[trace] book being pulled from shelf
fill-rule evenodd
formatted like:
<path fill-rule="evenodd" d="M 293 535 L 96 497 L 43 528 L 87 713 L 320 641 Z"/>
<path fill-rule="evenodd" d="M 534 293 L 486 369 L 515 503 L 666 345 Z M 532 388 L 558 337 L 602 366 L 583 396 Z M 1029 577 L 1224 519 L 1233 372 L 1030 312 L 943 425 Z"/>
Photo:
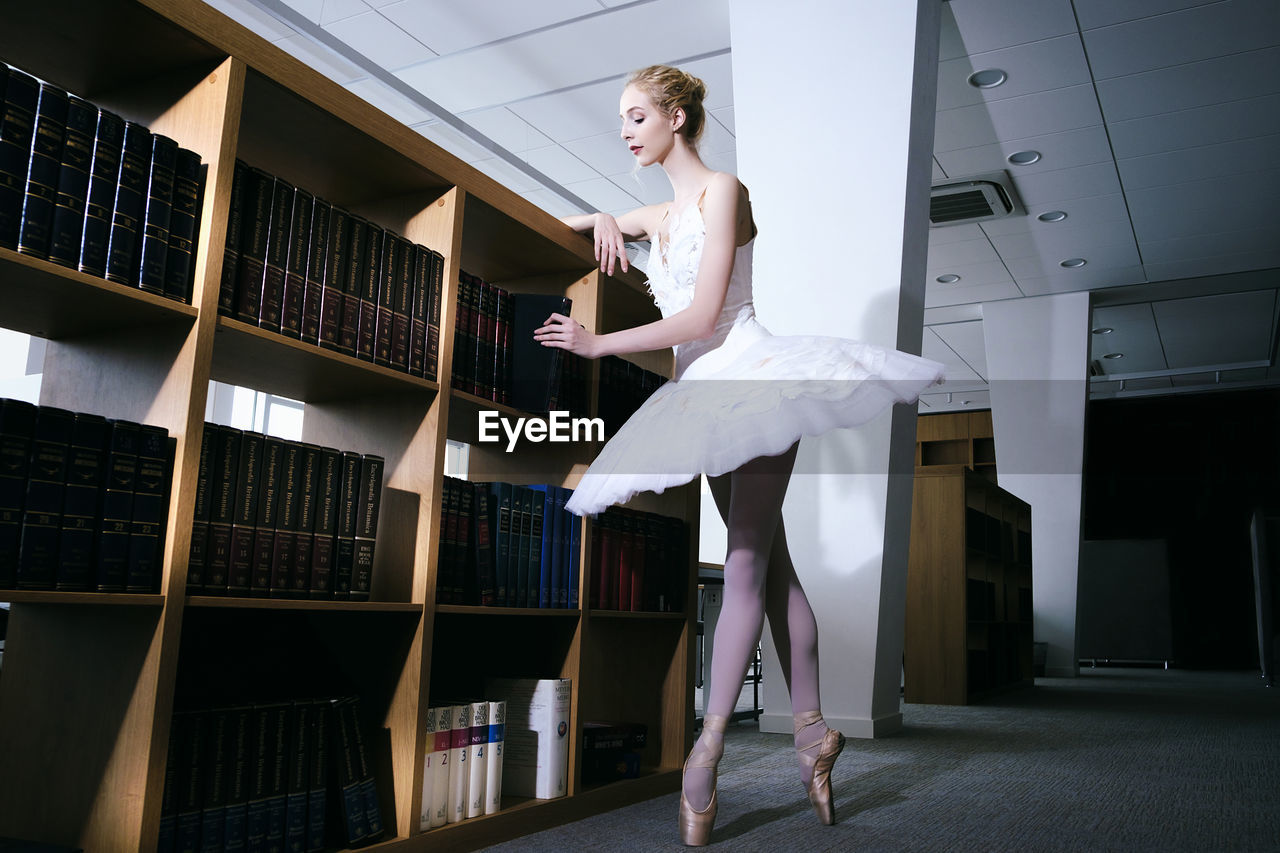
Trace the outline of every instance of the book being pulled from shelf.
<path fill-rule="evenodd" d="M 0 589 L 156 593 L 159 589 L 175 444 L 164 428 L 0 398 Z"/>
<path fill-rule="evenodd" d="M 195 249 L 204 182 L 200 155 L 180 147 L 178 143 L 11 66 L 0 64 L 0 246 L 186 303 L 191 303 Z"/>
<path fill-rule="evenodd" d="M 503 759 L 503 793 L 513 796 L 546 799 L 562 797 L 567 794 L 569 732 L 572 680 L 567 678 L 536 679 L 490 677 L 485 680 L 486 695 L 500 697 L 505 703 L 505 735 Z"/>
<path fill-rule="evenodd" d="M 679 612 L 683 610 L 684 589 L 690 562 L 688 534 L 685 522 L 678 518 L 620 507 L 611 507 L 594 519 L 589 566 L 592 592 L 591 607 L 596 609 L 630 611 Z"/>
<path fill-rule="evenodd" d="M 277 850 L 308 853 L 374 841 L 384 835 L 377 787 L 363 740 L 364 730 L 357 696 L 328 699 L 304 699 L 175 712 L 171 724 L 161 809 L 158 852 L 196 851 Z"/>
<path fill-rule="evenodd" d="M 434 379 L 437 373 L 441 298 L 445 260 L 443 255 L 324 200 L 282 178 L 236 160 L 218 305 L 219 313 L 276 333 L 415 376 Z"/>
<path fill-rule="evenodd" d="M 419 829 L 424 830 L 500 811 L 502 794 L 506 707 L 505 701 L 478 700 L 430 707 L 426 712 L 427 748 L 423 763 L 423 788 Z"/>
<path fill-rule="evenodd" d="M 564 509 L 572 490 L 552 485 L 516 485 L 504 482 L 475 483 L 447 476 L 444 480 L 437 582 L 437 603 L 447 604 L 539 608 L 577 608 L 579 556 L 581 548 L 581 519 Z"/>
<path fill-rule="evenodd" d="M 203 430 L 187 577 L 188 594 L 367 601 L 370 594 L 385 461 L 383 457 L 286 440 L 207 422 Z"/>

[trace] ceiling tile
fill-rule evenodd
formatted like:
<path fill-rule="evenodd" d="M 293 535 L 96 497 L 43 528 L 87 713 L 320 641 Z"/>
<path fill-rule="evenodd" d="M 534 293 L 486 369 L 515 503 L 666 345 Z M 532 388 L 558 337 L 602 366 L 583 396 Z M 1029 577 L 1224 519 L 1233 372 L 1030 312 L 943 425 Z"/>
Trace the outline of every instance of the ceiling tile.
<path fill-rule="evenodd" d="M 922 339 L 921 357 L 945 364 L 944 378 L 947 383 L 963 382 L 968 383 L 983 381 L 982 377 L 958 354 L 931 329 L 925 329 Z"/>
<path fill-rule="evenodd" d="M 956 291 L 997 284 L 1012 283 L 1012 278 L 1004 263 L 997 258 L 987 262 L 967 264 L 947 263 L 930 264 L 926 272 L 927 287 L 932 290 Z M 948 284 L 936 283 L 935 278 L 943 274 L 954 274 L 960 276 L 960 281 Z"/>
<path fill-rule="evenodd" d="M 552 145 L 546 147 L 529 150 L 522 154 L 522 159 L 554 181 L 562 185 L 602 177 L 599 173 L 561 146 Z"/>
<path fill-rule="evenodd" d="M 611 210 L 630 209 L 640 206 L 638 199 L 632 194 L 625 191 L 616 184 L 605 178 L 597 178 L 590 180 L 568 184 L 565 188 L 584 199 L 597 210 Z"/>
<path fill-rule="evenodd" d="M 1113 194 L 1121 189 L 1113 161 L 1097 164 L 1031 174 L 1019 175 L 1014 178 L 1015 188 L 1026 206 L 1030 208 L 1039 207 L 1050 201 L 1056 203 L 1081 198 Z"/>
<path fill-rule="evenodd" d="M 520 193 L 528 192 L 540 188 L 540 184 L 531 177 L 504 159 L 490 156 L 489 158 L 475 161 L 472 165 L 492 178 L 515 192 Z"/>
<path fill-rule="evenodd" d="M 995 301 L 1020 297 L 1024 294 L 1012 283 L 1007 283 L 980 285 L 969 288 L 948 288 L 941 285 L 932 285 L 926 288 L 925 307 L 929 308 Z"/>
<path fill-rule="evenodd" d="M 367 12 L 371 7 L 362 0 L 324 0 L 320 17 L 318 22 L 323 26 L 347 18 Z"/>
<path fill-rule="evenodd" d="M 928 267 L 932 269 L 950 264 L 974 264 L 999 262 L 999 258 L 990 241 L 979 231 L 975 239 L 948 243 L 929 243 L 927 259 Z"/>
<path fill-rule="evenodd" d="M 736 150 L 731 148 L 722 152 L 702 154 L 702 159 L 705 165 L 714 170 L 735 174 L 737 173 L 736 154 Z"/>
<path fill-rule="evenodd" d="M 736 147 L 735 137 L 721 124 L 713 118 L 708 118 L 704 125 L 704 130 L 697 147 L 700 154 L 714 154 L 734 151 Z"/>
<path fill-rule="evenodd" d="M 977 223 L 965 223 L 965 224 L 934 226 L 929 229 L 928 239 L 930 250 L 935 246 L 941 246 L 950 243 L 984 239 L 984 233 Z"/>
<path fill-rule="evenodd" d="M 302 15 L 314 23 L 319 23 L 325 2 L 325 0 L 281 0 L 285 5 Z"/>
<path fill-rule="evenodd" d="M 985 381 L 989 378 L 987 369 L 983 321 L 968 322 L 939 325 L 930 327 L 931 331 L 970 368 Z"/>
<path fill-rule="evenodd" d="M 996 144 L 937 153 L 935 158 L 950 177 L 959 177 L 1002 170 L 1006 170 L 1017 176 L 1052 170 L 1113 161 L 1105 128 L 1101 124 L 1053 134 L 1003 141 Z M 1011 154 L 1026 150 L 1038 151 L 1042 156 L 1041 161 L 1028 165 L 1012 165 L 1007 159 Z"/>
<path fill-rule="evenodd" d="M 1134 158 L 1128 158 L 1117 161 L 1122 184 L 1129 191 L 1227 176 L 1255 170 L 1259 164 L 1269 163 L 1280 149 L 1280 134 L 1266 136 Z"/>
<path fill-rule="evenodd" d="M 1213 364 L 1224 364 L 1269 359 L 1276 294 L 1273 290 L 1208 296 L 1156 302 L 1152 306 L 1170 367 L 1177 368 Z M 1214 323 L 1205 323 L 1205 317 L 1214 317 Z"/>
<path fill-rule="evenodd" d="M 414 129 L 431 141 L 463 160 L 470 163 L 493 158 L 494 153 L 480 145 L 456 129 L 440 122 L 417 125 Z"/>
<path fill-rule="evenodd" d="M 679 61 L 679 68 L 701 79 L 706 87 L 707 93 L 703 103 L 706 110 L 713 112 L 727 108 L 731 109 L 733 104 L 732 65 L 731 55 L 726 31 L 721 53 L 692 61 Z M 728 10 L 726 6 L 723 11 L 727 23 Z M 628 72 L 638 69 L 640 65 L 627 69 Z M 713 0 L 698 0 L 705 5 Z M 679 57 L 671 57 L 669 61 L 676 61 Z"/>
<path fill-rule="evenodd" d="M 1059 132 L 1101 124 L 1102 120 L 1092 85 L 1080 85 L 972 106 L 940 111 L 936 115 L 935 136 L 935 152 L 993 144 L 1003 139 L 1017 139 Z"/>
<path fill-rule="evenodd" d="M 1280 168 L 1128 191 L 1126 195 L 1136 232 L 1140 240 L 1190 235 L 1204 231 L 1207 225 L 1214 231 L 1246 230 L 1273 216 L 1274 199 L 1280 191 Z"/>
<path fill-rule="evenodd" d="M 647 167 L 633 174 L 629 172 L 611 176 L 610 180 L 622 191 L 633 199 L 628 209 L 636 207 L 636 198 L 643 205 L 657 204 L 668 202 L 672 199 L 672 188 L 662 169 L 654 167 Z"/>
<path fill-rule="evenodd" d="M 469 0 L 465 2 L 423 2 L 419 0 L 405 0 L 381 6 L 380 13 L 439 54 L 448 54 L 507 38 L 589 14 L 602 12 L 601 7 L 592 0 L 541 0 L 531 3 L 520 0 Z"/>
<path fill-rule="evenodd" d="M 1220 0 L 1074 0 L 1073 4 L 1082 29 L 1089 29 L 1112 25 L 1142 18 L 1149 17 L 1196 6 L 1209 5 Z"/>
<path fill-rule="evenodd" d="M 618 106 L 621 87 L 619 80 L 608 80 L 568 91 L 541 96 L 510 105 L 509 109 L 555 141 L 562 142 L 608 133 L 619 139 L 620 120 L 618 116 Z"/>
<path fill-rule="evenodd" d="M 294 35 L 282 39 L 276 40 L 274 44 L 335 82 L 344 85 L 367 76 L 365 71 L 324 47 L 319 45 L 307 36 Z"/>
<path fill-rule="evenodd" d="M 1004 257 L 1004 261 L 1010 273 L 1020 285 L 1025 278 L 1060 277 L 1064 282 L 1082 278 L 1088 281 L 1094 278 L 1093 271 L 1104 270 L 1109 274 L 1120 268 L 1137 268 L 1141 262 L 1135 242 L 1131 239 L 1105 245 L 1096 243 L 1068 247 L 1073 254 L 1059 254 L 1054 252 L 1056 246 L 1046 246 L 1043 254 L 1020 255 L 1015 257 Z M 1065 269 L 1058 264 L 1061 260 L 1083 256 L 1088 261 L 1084 267 Z M 1090 282 L 1085 287 L 1108 286 Z M 1085 288 L 1074 286 L 1074 291 Z"/>
<path fill-rule="evenodd" d="M 933 394 L 921 394 L 920 399 L 920 413 L 936 413 L 952 411 L 977 411 L 991 408 L 990 390 L 966 390 L 962 393 L 956 392 L 949 392 Z"/>
<path fill-rule="evenodd" d="M 1016 232 L 992 237 L 991 241 L 1000 257 L 1006 260 L 1032 258 L 1042 256 L 1059 259 L 1075 257 L 1093 257 L 1094 249 L 1102 247 L 1125 247 L 1131 249 L 1135 246 L 1135 238 L 1126 221 L 1120 226 L 1114 223 L 1101 223 L 1086 221 L 1073 225 L 1063 222 L 1059 228 L 1043 228 L 1025 232 Z"/>
<path fill-rule="evenodd" d="M 532 148 L 538 148 L 553 144 L 552 140 L 507 108 L 500 107 L 493 109 L 469 112 L 460 117 L 465 121 L 499 145 L 514 153 L 518 154 Z"/>
<path fill-rule="evenodd" d="M 1078 32 L 1070 0 L 1019 0 L 1015 3 L 1005 0 L 955 0 L 944 6 L 944 19 L 950 19 L 950 23 L 944 24 L 944 30 L 953 28 L 959 42 L 955 47 L 968 54 L 990 51 Z"/>
<path fill-rule="evenodd" d="M 294 35 L 296 31 L 290 26 L 247 0 L 205 0 L 206 4 L 235 20 L 261 37 L 273 43 Z"/>
<path fill-rule="evenodd" d="M 1179 149 L 1280 133 L 1280 93 L 1166 114 L 1110 123 L 1109 130 L 1117 158 L 1127 158 Z"/>
<path fill-rule="evenodd" d="M 1089 359 L 1098 363 L 1104 373 L 1126 373 L 1142 371 L 1163 370 L 1168 368 L 1150 303 L 1142 303 L 1114 306 L 1102 306 L 1094 308 L 1090 322 L 1090 329 L 1113 329 L 1109 334 L 1089 334 Z M 1124 359 L 1106 359 L 1102 356 L 1111 353 L 1124 353 Z"/>
<path fill-rule="evenodd" d="M 1172 280 L 1280 268 L 1280 250 L 1273 250 L 1264 252 L 1230 256 L 1195 259 L 1164 264 L 1146 264 L 1145 269 L 1151 281 Z"/>
<path fill-rule="evenodd" d="M 1266 95 L 1280 91 L 1280 47 L 1272 47 L 1101 81 L 1097 87 L 1103 113 L 1109 123 Z"/>
<path fill-rule="evenodd" d="M 1090 82 L 1089 69 L 1079 37 L 1073 30 L 1071 35 L 968 56 L 939 63 L 937 109 L 944 110 L 1001 100 Z M 1008 76 L 1007 82 L 990 89 L 978 89 L 966 81 L 975 70 L 1001 68 Z"/>
<path fill-rule="evenodd" d="M 734 107 L 729 105 L 728 107 L 711 110 L 712 115 L 718 120 L 727 128 L 729 132 L 736 135 Z"/>
<path fill-rule="evenodd" d="M 558 217 L 576 214 L 581 212 L 576 207 L 548 189 L 538 189 L 520 193 L 525 198 L 552 215 Z"/>
<path fill-rule="evenodd" d="M 372 78 L 364 78 L 347 84 L 347 89 L 403 124 L 413 126 L 436 118 L 416 103 Z"/>
<path fill-rule="evenodd" d="M 600 173 L 611 176 L 628 172 L 634 164 L 634 158 L 616 130 L 563 142 L 563 146 Z"/>
<path fill-rule="evenodd" d="M 378 13 L 366 8 L 364 13 L 345 18 L 327 25 L 324 29 L 332 35 L 340 39 L 357 51 L 385 68 L 390 69 L 436 57 L 434 52 Z"/>
<path fill-rule="evenodd" d="M 1119 267 L 1091 265 L 1077 270 L 1062 270 L 1046 276 L 1017 278 L 1017 285 L 1025 295 L 1032 296 L 1056 293 L 1078 292 L 1084 290 L 1118 287 L 1144 283 L 1147 279 L 1142 266 Z"/>
<path fill-rule="evenodd" d="M 980 229 L 990 236 L 1058 228 L 1082 222 L 1091 223 L 1111 222 L 1128 224 L 1129 214 L 1122 193 L 1114 192 L 1109 194 L 1079 198 L 1045 200 L 1029 206 L 1026 216 L 1012 216 L 980 223 Z M 1068 219 L 1055 223 L 1041 222 L 1037 217 L 1041 214 L 1052 210 L 1059 210 L 1068 213 Z"/>
<path fill-rule="evenodd" d="M 1170 263 L 1192 259 L 1266 252 L 1274 250 L 1280 245 L 1280 237 L 1275 226 L 1223 233 L 1206 233 L 1170 240 L 1147 241 L 1142 244 L 1142 256 L 1145 264 Z"/>

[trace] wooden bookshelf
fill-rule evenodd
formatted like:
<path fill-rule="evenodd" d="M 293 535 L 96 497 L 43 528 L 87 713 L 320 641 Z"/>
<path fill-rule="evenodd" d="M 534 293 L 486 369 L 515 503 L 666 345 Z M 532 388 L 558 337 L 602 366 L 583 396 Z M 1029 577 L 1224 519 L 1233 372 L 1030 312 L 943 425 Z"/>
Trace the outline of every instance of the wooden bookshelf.
<path fill-rule="evenodd" d="M 172 710 L 252 696 L 252 690 L 285 684 L 304 696 L 360 694 L 386 833 L 370 850 L 469 850 L 674 790 L 693 734 L 693 614 L 603 614 L 597 611 L 478 608 L 435 604 L 446 439 L 466 439 L 480 409 L 500 407 L 449 389 L 457 281 L 461 269 L 513 291 L 569 294 L 576 318 L 597 331 L 657 318 L 638 272 L 608 278 L 597 272 L 591 243 L 530 203 L 205 4 L 168 0 L 50 0 L 6 8 L 0 34 L 0 58 L 199 152 L 205 169 L 192 302 L 188 306 L 0 249 L 0 326 L 48 339 L 40 403 L 163 426 L 177 442 L 159 593 L 147 596 L 0 591 L 12 605 L 0 684 L 0 836 L 109 851 L 156 849 Z M 187 562 L 209 382 L 216 379 L 304 401 L 304 441 L 384 456 L 386 466 L 370 602 L 324 602 L 187 595 Z M 272 334 L 216 313 L 235 161 L 238 157 L 445 256 L 438 380 L 414 377 Z M 569 796 L 555 801 L 510 799 L 499 814 L 423 832 L 418 829 L 427 711 L 434 699 L 471 694 L 486 675 L 572 678 Z M 584 719 L 634 719 L 650 727 L 642 778 L 583 790 L 577 756 Z M 599 445 L 472 447 L 470 478 L 575 486 Z M 639 496 L 633 506 L 685 518 L 690 544 L 697 539 L 697 482 L 660 495 Z M 581 548 L 580 599 L 588 603 L 591 524 L 585 523 Z M 645 367 L 670 373 L 672 356 L 646 354 Z M 690 546 L 685 601 L 694 601 L 696 566 Z M 597 405 L 598 367 L 593 366 L 591 404 Z"/>
<path fill-rule="evenodd" d="M 994 482 L 997 476 L 995 445 L 991 410 L 970 412 L 955 412 L 921 416 L 917 420 L 916 467 L 963 465 Z"/>
<path fill-rule="evenodd" d="M 964 705 L 997 691 L 1031 684 L 1033 639 L 1030 506 L 964 465 L 917 467 L 914 485 L 912 525 L 907 585 L 904 698 L 909 702 Z"/>

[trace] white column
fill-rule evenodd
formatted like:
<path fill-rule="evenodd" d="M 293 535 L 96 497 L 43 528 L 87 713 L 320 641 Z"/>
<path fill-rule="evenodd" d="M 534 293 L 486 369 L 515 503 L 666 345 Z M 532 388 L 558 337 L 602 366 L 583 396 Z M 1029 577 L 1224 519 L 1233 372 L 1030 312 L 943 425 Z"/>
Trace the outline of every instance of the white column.
<path fill-rule="evenodd" d="M 760 235 L 756 248 L 755 296 L 760 319 L 777 334 L 836 334 L 918 354 L 921 341 L 940 7 L 938 0 L 887 3 L 882 0 L 812 0 L 784 5 L 768 0 L 730 0 L 737 159 L 740 177 L 750 190 Z M 854 736 L 875 736 L 900 729 L 900 684 L 915 426 L 915 407 L 897 407 L 868 425 L 803 442 L 784 510 L 792 554 L 819 624 L 823 711 L 829 723 Z M 791 708 L 767 633 L 763 730 L 791 732 Z"/>
<path fill-rule="evenodd" d="M 983 323 L 988 366 L 999 485 L 1029 503 L 1032 510 L 1034 639 L 1048 643 L 1046 676 L 1077 676 L 1076 607 L 1081 527 L 1082 475 L 1087 382 L 1090 307 L 1087 291 L 983 304 Z"/>

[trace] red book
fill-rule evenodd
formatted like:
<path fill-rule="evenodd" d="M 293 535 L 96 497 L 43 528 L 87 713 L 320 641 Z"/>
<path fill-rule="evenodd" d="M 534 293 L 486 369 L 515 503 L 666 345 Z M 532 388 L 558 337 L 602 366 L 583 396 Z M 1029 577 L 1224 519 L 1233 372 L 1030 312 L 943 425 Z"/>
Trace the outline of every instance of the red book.
<path fill-rule="evenodd" d="M 632 601 L 632 589 L 633 567 L 637 550 L 636 543 L 636 523 L 633 515 L 626 513 L 621 517 L 620 543 L 619 547 L 617 596 L 612 608 L 629 612 L 635 608 Z"/>

